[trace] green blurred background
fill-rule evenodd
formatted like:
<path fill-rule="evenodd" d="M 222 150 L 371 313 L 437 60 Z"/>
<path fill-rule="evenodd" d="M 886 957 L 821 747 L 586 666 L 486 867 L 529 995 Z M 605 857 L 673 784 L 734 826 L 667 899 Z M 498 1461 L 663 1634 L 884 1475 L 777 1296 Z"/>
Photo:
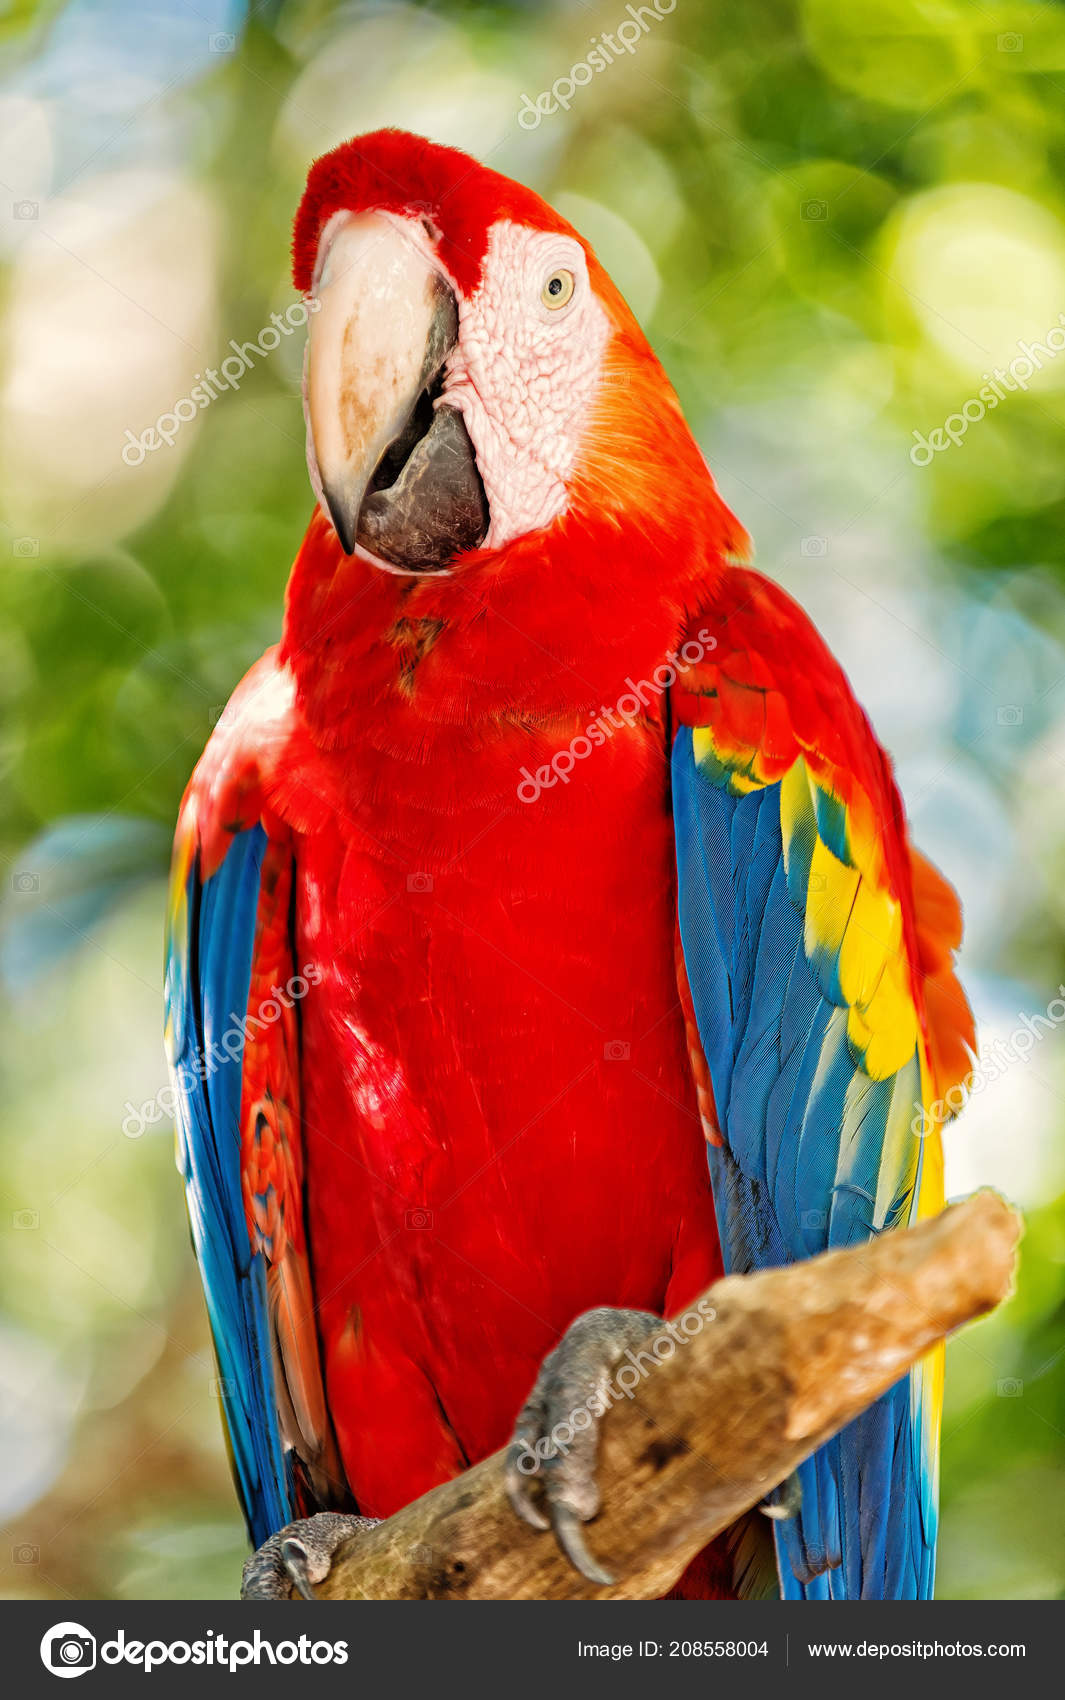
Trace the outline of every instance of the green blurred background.
<path fill-rule="evenodd" d="M 10 1596 L 218 1597 L 235 1593 L 244 1544 L 221 1443 L 207 1333 L 165 1118 L 142 1129 L 139 1108 L 166 1083 L 160 1037 L 160 943 L 169 837 L 183 785 L 232 685 L 278 631 L 284 579 L 310 511 L 299 395 L 301 334 L 290 338 L 138 465 L 121 451 L 294 298 L 286 263 L 289 223 L 310 159 L 349 134 L 391 122 L 461 146 L 540 189 L 589 236 L 651 334 L 728 499 L 754 535 L 759 564 L 804 601 L 845 663 L 898 765 L 918 840 L 960 886 L 969 926 L 962 964 L 986 1045 L 1008 1059 L 948 1135 L 948 1191 L 998 1183 L 1028 1211 L 1021 1282 L 1010 1305 L 952 1345 L 944 1435 L 941 1597 L 1060 1597 L 1065 1590 L 1065 1028 L 1046 1022 L 1028 1051 L 1012 1043 L 1022 1015 L 1044 1011 L 1065 975 L 1065 353 L 920 467 L 909 450 L 1065 315 L 1065 13 L 1058 5 L 915 0 L 679 0 L 604 71 L 577 75 L 569 107 L 528 122 L 531 103 L 631 15 L 622 4 L 406 5 L 97 0 L 14 4 L 0 11 L 0 257 L 4 322 L 0 352 L 0 697 L 3 701 L 0 1174 L 0 1567 Z"/>

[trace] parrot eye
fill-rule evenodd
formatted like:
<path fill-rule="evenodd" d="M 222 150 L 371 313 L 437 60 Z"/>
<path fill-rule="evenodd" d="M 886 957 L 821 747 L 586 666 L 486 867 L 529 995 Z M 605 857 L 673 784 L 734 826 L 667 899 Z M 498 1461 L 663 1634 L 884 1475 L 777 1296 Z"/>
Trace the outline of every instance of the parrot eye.
<path fill-rule="evenodd" d="M 566 305 L 572 297 L 575 286 L 574 274 L 568 269 L 558 268 L 547 277 L 543 285 L 540 298 L 543 305 L 551 309 L 557 309 Z"/>

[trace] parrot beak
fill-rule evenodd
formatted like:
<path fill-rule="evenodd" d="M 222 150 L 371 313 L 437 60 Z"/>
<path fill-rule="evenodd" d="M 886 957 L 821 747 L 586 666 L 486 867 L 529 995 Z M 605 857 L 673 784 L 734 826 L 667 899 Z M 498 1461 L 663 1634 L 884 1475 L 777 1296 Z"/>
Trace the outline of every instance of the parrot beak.
<path fill-rule="evenodd" d="M 458 338 L 456 296 L 408 221 L 372 213 L 340 216 L 325 241 L 314 286 L 315 303 L 310 314 L 305 384 L 308 465 L 313 485 L 347 555 L 358 547 L 388 566 L 414 572 L 441 570 L 459 553 L 480 545 L 488 529 L 488 508 L 471 441 L 460 413 L 440 402 L 446 358 Z"/>

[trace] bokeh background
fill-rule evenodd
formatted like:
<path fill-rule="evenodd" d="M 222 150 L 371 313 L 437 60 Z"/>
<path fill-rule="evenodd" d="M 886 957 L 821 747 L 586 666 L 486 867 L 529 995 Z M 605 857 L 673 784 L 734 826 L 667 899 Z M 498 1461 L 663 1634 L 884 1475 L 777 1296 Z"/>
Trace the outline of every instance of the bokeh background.
<path fill-rule="evenodd" d="M 244 1546 L 221 1441 L 208 1338 L 165 1117 L 147 1126 L 140 1111 L 166 1082 L 160 1036 L 160 943 L 169 837 L 183 785 L 236 679 L 278 632 L 284 578 L 310 511 L 298 395 L 302 335 L 290 336 L 140 464 L 130 443 L 294 299 L 286 264 L 289 222 L 310 160 L 347 135 L 391 122 L 461 146 L 540 189 L 591 238 L 653 338 L 729 501 L 755 536 L 759 564 L 802 599 L 843 659 L 896 761 L 918 840 L 960 887 L 968 920 L 963 969 L 997 1071 L 948 1135 L 949 1191 L 996 1183 L 1028 1211 L 1022 1278 L 1010 1305 L 952 1345 L 943 1454 L 942 1597 L 1061 1597 L 1065 1581 L 1065 1027 L 1051 1003 L 1065 974 L 1065 353 L 1050 352 L 1028 382 L 919 467 L 909 451 L 1065 316 L 1065 16 L 1060 5 L 891 0 L 677 0 L 602 72 L 577 72 L 569 107 L 535 117 L 535 101 L 631 15 L 620 0 L 600 4 L 334 5 L 325 0 L 83 0 L 14 4 L 0 14 L 5 69 L 0 87 L 0 696 L 3 702 L 0 1171 L 0 1573 L 8 1596 L 217 1597 L 235 1593 Z M 1013 1037 L 1050 1006 L 1030 1045 Z"/>

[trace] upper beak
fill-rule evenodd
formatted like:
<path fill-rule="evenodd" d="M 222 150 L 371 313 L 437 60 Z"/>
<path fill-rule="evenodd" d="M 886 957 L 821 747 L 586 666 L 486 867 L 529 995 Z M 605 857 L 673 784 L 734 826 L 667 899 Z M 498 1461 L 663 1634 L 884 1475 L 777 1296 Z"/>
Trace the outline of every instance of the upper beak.
<path fill-rule="evenodd" d="M 451 287 L 416 240 L 396 220 L 374 213 L 348 216 L 337 229 L 322 260 L 316 291 L 318 306 L 310 315 L 306 391 L 308 463 L 312 479 L 346 553 L 358 546 L 389 563 L 412 571 L 441 569 L 459 552 L 480 545 L 488 529 L 488 509 L 471 442 L 459 411 L 435 402 L 441 391 L 444 364 L 458 334 L 457 306 Z"/>

